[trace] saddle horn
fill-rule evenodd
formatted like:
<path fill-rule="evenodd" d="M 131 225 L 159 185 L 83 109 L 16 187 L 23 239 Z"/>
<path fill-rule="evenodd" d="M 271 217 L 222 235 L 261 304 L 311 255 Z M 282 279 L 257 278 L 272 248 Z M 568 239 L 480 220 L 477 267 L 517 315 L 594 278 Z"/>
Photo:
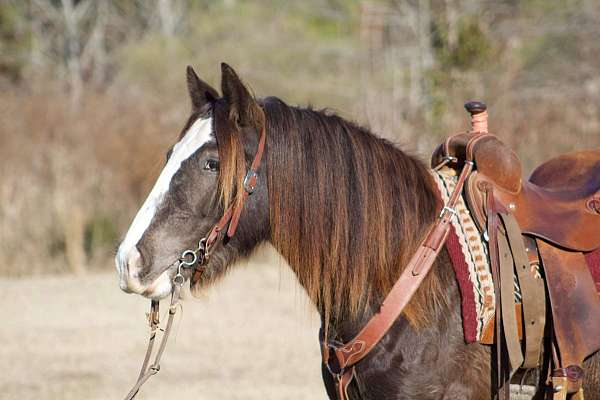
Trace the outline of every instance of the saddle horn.
<path fill-rule="evenodd" d="M 465 109 L 470 113 L 471 117 L 471 133 L 488 133 L 488 118 L 487 107 L 485 103 L 478 101 L 470 101 L 464 104 Z"/>

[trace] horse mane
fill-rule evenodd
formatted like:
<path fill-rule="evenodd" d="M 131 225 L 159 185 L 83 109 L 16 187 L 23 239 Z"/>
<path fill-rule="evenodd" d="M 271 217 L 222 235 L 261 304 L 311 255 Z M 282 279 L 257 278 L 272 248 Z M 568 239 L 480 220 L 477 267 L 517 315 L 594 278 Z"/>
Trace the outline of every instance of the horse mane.
<path fill-rule="evenodd" d="M 326 323 L 361 318 L 373 304 L 378 305 L 390 290 L 436 217 L 437 199 L 434 193 L 432 177 L 422 162 L 400 150 L 389 142 L 330 112 L 289 106 L 277 98 L 265 98 L 261 103 L 267 118 L 267 132 L 266 167 L 269 196 L 271 242 L 290 265 Z M 443 302 L 442 284 L 436 273 L 431 272 L 403 314 L 411 324 L 418 327 L 427 323 L 432 310 Z M 240 166 L 229 157 L 226 165 L 221 164 L 221 174 L 232 184 Z M 228 140 L 228 155 L 239 154 L 239 149 L 231 148 L 231 144 L 239 144 L 238 140 Z M 229 189 L 222 186 L 221 194 Z"/>

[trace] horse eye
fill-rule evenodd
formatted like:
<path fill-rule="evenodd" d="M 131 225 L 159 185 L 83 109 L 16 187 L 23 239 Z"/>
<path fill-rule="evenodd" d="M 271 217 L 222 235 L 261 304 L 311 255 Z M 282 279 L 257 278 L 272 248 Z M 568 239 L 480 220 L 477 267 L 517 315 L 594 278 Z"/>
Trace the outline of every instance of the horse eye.
<path fill-rule="evenodd" d="M 205 163 L 203 170 L 204 168 L 204 170 L 213 171 L 213 172 L 218 170 L 219 168 L 219 163 L 217 160 L 213 159 L 208 159 Z"/>

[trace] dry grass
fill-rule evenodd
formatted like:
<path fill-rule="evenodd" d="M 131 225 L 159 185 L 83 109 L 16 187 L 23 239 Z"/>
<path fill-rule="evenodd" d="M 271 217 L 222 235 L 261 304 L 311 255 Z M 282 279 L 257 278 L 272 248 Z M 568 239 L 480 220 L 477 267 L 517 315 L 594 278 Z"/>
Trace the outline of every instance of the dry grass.
<path fill-rule="evenodd" d="M 11 276 L 62 271 L 84 271 L 88 266 L 106 265 L 119 236 L 161 165 L 165 150 L 176 137 L 188 106 L 180 107 L 182 114 L 168 118 L 150 103 L 142 103 L 133 98 L 113 93 L 87 93 L 79 108 L 74 111 L 59 92 L 48 89 L 47 92 L 29 94 L 16 90 L 0 95 L 0 137 L 3 144 L 0 150 L 2 176 L 0 178 L 0 218 L 3 228 L 0 232 L 0 259 L 3 274 Z"/>
<path fill-rule="evenodd" d="M 142 400 L 170 398 L 182 400 L 191 399 L 326 399 L 320 375 L 320 358 L 317 339 L 318 319 L 315 313 L 307 307 L 306 299 L 287 270 L 252 262 L 248 267 L 239 267 L 204 300 L 186 300 L 182 319 L 177 320 L 162 363 L 162 371 L 144 386 L 138 398 Z M 144 317 L 149 303 L 138 296 L 129 296 L 119 291 L 115 274 L 103 272 L 78 278 L 70 276 L 13 280 L 0 278 L 0 291 L 4 297 L 0 307 L 9 311 L 0 332 L 0 357 L 5 367 L 0 375 L 0 392 L 5 400 L 52 399 L 116 399 L 124 397 L 135 379 L 144 353 L 147 330 Z"/>

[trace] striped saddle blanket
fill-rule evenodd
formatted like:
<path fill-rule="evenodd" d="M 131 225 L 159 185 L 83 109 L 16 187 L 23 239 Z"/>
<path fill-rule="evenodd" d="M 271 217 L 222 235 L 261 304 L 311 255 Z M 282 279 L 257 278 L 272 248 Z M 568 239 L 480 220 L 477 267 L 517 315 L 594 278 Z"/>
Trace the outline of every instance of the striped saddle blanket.
<path fill-rule="evenodd" d="M 446 247 L 452 262 L 461 295 L 461 303 L 465 341 L 469 343 L 474 342 L 490 343 L 493 336 L 493 322 L 496 308 L 494 288 L 486 239 L 473 220 L 464 198 L 461 196 L 455 209 L 458 215 L 452 220 L 452 225 Z M 444 168 L 438 171 L 431 171 L 442 199 L 446 204 L 458 180 L 455 171 L 448 168 Z M 586 261 L 600 293 L 600 250 L 586 254 Z M 515 278 L 515 303 L 520 303 L 521 296 L 518 282 Z M 532 271 L 538 275 L 540 271 Z"/>

